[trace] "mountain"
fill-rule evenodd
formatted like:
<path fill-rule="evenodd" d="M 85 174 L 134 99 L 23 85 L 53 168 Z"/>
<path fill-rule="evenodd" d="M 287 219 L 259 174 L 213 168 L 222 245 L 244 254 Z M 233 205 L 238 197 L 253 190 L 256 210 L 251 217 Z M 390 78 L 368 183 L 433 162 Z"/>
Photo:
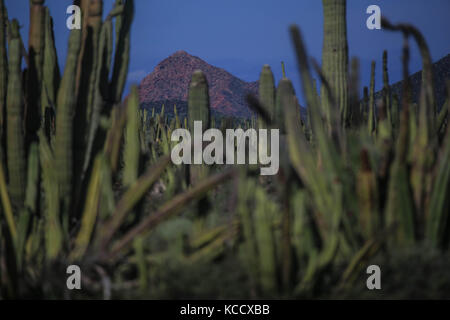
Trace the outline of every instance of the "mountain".
<path fill-rule="evenodd" d="M 209 86 L 210 102 L 213 113 L 227 116 L 242 117 L 248 117 L 252 114 L 246 103 L 246 95 L 250 93 L 257 94 L 258 90 L 258 82 L 246 82 L 234 76 L 223 69 L 211 65 L 199 58 L 191 55 L 184 51 L 178 51 L 173 54 L 158 64 L 153 71 L 142 80 L 139 86 L 139 91 L 141 106 L 151 110 L 153 107 L 158 112 L 164 103 L 166 112 L 171 113 L 175 103 L 177 105 L 177 109 L 182 115 L 186 113 L 188 90 L 192 73 L 199 68 L 205 73 Z"/>
<path fill-rule="evenodd" d="M 450 79 L 450 54 L 433 63 L 433 77 L 435 89 L 435 95 L 438 111 L 443 106 L 446 99 L 446 80 Z M 422 75 L 422 71 L 420 71 L 410 75 L 409 79 L 411 84 L 412 98 L 414 102 L 418 102 L 420 94 L 421 86 Z M 402 95 L 403 81 L 400 81 L 391 85 L 391 94 L 397 94 L 400 98 Z M 382 91 L 380 91 L 375 94 L 376 100 L 382 98 Z"/>

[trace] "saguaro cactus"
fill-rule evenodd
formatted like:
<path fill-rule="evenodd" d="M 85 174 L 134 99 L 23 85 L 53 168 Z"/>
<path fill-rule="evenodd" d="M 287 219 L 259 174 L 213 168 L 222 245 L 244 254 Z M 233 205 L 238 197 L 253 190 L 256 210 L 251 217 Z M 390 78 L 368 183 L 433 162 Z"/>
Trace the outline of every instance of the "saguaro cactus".
<path fill-rule="evenodd" d="M 328 80 L 341 114 L 341 119 L 345 120 L 348 115 L 347 93 L 348 87 L 347 83 L 348 71 L 348 46 L 347 37 L 346 14 L 346 0 L 323 0 L 324 24 L 324 33 L 322 59 L 322 68 L 325 76 Z M 329 120 L 330 113 L 329 109 L 336 106 L 330 106 L 326 95 L 324 86 L 322 84 L 321 92 L 322 102 L 322 106 Z"/>

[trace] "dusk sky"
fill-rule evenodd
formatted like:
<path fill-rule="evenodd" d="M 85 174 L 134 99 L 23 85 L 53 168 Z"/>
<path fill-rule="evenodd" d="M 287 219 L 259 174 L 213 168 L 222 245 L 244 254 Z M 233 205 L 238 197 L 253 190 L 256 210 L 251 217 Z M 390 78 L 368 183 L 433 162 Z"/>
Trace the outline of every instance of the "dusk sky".
<path fill-rule="evenodd" d="M 234 75 L 247 81 L 257 81 L 261 69 L 264 64 L 270 64 L 278 81 L 281 76 L 280 61 L 286 62 L 288 77 L 292 79 L 298 93 L 300 89 L 294 54 L 288 31 L 289 24 L 295 23 L 299 25 L 304 36 L 309 54 L 320 61 L 323 35 L 322 1 L 314 0 L 136 0 L 136 10 L 132 33 L 132 41 L 129 83 L 138 82 L 162 60 L 178 50 L 184 50 L 191 54 L 199 57 L 211 64 L 225 69 Z M 377 87 L 380 88 L 381 77 L 381 59 L 383 50 L 387 49 L 390 57 L 389 69 L 392 82 L 399 80 L 401 75 L 400 62 L 402 35 L 381 30 L 368 30 L 366 26 L 367 17 L 366 8 L 373 4 L 380 5 L 383 15 L 394 22 L 406 22 L 414 24 L 423 32 L 430 48 L 434 62 L 450 53 L 450 34 L 449 30 L 450 0 L 347 0 L 348 29 L 350 57 L 356 56 L 360 58 L 363 85 L 368 85 L 371 60 L 377 60 Z M 72 0 L 47 0 L 46 4 L 49 8 L 54 19 L 57 46 L 61 68 L 64 64 L 67 44 L 68 31 L 66 27 L 66 9 Z M 6 0 L 10 18 L 17 18 L 23 27 L 21 31 L 25 42 L 28 37 L 29 0 Z M 413 73 L 421 69 L 421 62 L 417 47 L 413 44 L 412 59 L 410 69 Z M 114 0 L 105 0 L 105 15 L 112 7 Z"/>

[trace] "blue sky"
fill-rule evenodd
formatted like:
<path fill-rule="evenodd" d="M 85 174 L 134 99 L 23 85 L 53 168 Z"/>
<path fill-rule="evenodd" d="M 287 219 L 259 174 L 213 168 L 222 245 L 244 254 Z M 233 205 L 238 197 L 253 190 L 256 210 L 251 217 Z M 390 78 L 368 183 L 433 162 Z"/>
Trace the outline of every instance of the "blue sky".
<path fill-rule="evenodd" d="M 280 61 L 285 61 L 287 68 L 287 76 L 293 80 L 299 94 L 300 89 L 295 59 L 288 32 L 289 25 L 295 23 L 299 25 L 303 33 L 310 55 L 320 62 L 322 43 L 322 1 L 317 0 L 136 0 L 136 12 L 133 27 L 129 82 L 138 82 L 147 74 L 151 72 L 158 62 L 178 50 L 184 50 L 205 60 L 209 63 L 225 69 L 231 73 L 247 81 L 257 80 L 263 64 L 270 64 L 277 80 L 281 77 Z M 367 30 L 366 25 L 366 8 L 372 4 L 379 5 L 384 16 L 395 22 L 406 22 L 414 24 L 423 32 L 428 42 L 433 59 L 436 60 L 450 53 L 450 35 L 449 30 L 450 0 L 347 0 L 347 10 L 350 57 L 355 56 L 360 57 L 362 83 L 368 85 L 371 60 L 377 60 L 377 88 L 381 85 L 381 59 L 383 50 L 387 49 L 390 57 L 389 66 L 391 81 L 397 81 L 401 78 L 400 60 L 402 40 L 401 35 L 378 30 Z M 67 18 L 66 9 L 73 1 L 67 0 L 47 0 L 46 3 L 50 10 L 55 22 L 56 40 L 61 66 L 65 59 L 68 33 L 65 22 Z M 11 18 L 17 18 L 23 26 L 22 31 L 23 38 L 27 42 L 29 8 L 29 0 L 5 0 Z M 417 48 L 414 44 L 410 69 L 413 72 L 421 69 L 421 63 Z M 114 0 L 105 0 L 105 13 L 111 9 Z"/>

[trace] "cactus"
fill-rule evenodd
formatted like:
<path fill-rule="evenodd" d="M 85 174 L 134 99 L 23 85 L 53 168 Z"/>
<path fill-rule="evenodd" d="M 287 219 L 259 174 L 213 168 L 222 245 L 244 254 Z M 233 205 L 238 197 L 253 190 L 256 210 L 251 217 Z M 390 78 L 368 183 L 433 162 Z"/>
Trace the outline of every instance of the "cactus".
<path fill-rule="evenodd" d="M 139 104 L 138 89 L 136 85 L 131 88 L 131 93 L 128 101 L 127 112 L 127 122 L 125 130 L 124 161 L 123 184 L 126 187 L 131 186 L 137 179 L 139 171 L 139 164 L 140 144 L 138 130 L 138 112 Z"/>
<path fill-rule="evenodd" d="M 130 56 L 131 26 L 134 14 L 134 0 L 125 0 L 123 11 L 116 19 L 116 24 L 115 28 L 116 32 L 115 57 L 111 83 L 110 86 L 110 100 L 118 103 L 121 99 L 125 84 L 128 71 L 128 67 Z M 122 4 L 122 0 L 116 0 L 116 6 L 117 6 Z"/>
<path fill-rule="evenodd" d="M 8 78 L 8 63 L 6 42 L 7 36 L 6 23 L 8 19 L 6 11 L 6 8 L 4 4 L 4 0 L 0 0 L 0 139 L 3 139 L 4 125 L 4 115 L 6 108 L 6 98 Z M 1 150 L 0 157 L 3 157 L 3 150 Z"/>
<path fill-rule="evenodd" d="M 284 117 L 284 109 L 283 107 L 286 103 L 285 99 L 290 99 L 290 97 L 295 97 L 295 91 L 293 87 L 292 83 L 288 78 L 283 78 L 279 83 L 276 92 L 276 100 L 274 112 L 272 120 L 275 126 L 280 129 L 280 134 L 285 134 Z"/>
<path fill-rule="evenodd" d="M 29 60 L 29 65 L 26 75 L 27 79 L 26 88 L 27 97 L 26 106 L 26 142 L 28 147 L 31 140 L 35 140 L 37 137 L 36 135 L 41 123 L 40 120 L 42 116 L 40 103 L 41 101 L 41 94 L 43 71 L 44 56 L 46 32 L 46 8 L 44 5 L 45 0 L 30 0 L 30 16 L 28 52 Z"/>
<path fill-rule="evenodd" d="M 71 195 L 72 197 L 73 150 L 73 125 L 76 102 L 75 88 L 76 84 L 75 80 L 75 76 L 77 65 L 77 60 L 81 43 L 81 31 L 77 30 L 72 30 L 70 36 L 68 53 L 64 72 L 58 92 L 57 99 L 56 125 L 55 148 L 55 164 L 61 196 L 64 200 L 64 206 L 63 210 L 69 210 Z"/>
<path fill-rule="evenodd" d="M 321 90 L 322 102 L 322 107 L 328 116 L 331 108 L 339 108 L 341 116 L 341 120 L 345 122 L 348 115 L 347 105 L 348 105 L 347 97 L 348 57 L 347 26 L 346 23 L 346 0 L 323 0 L 324 26 L 324 34 L 322 56 L 322 67 L 325 76 L 328 80 L 337 105 L 332 107 L 326 98 L 325 89 L 323 85 Z"/>
<path fill-rule="evenodd" d="M 274 78 L 273 74 L 269 65 L 264 65 L 260 75 L 259 86 L 259 100 L 269 113 L 272 119 L 275 115 L 275 89 Z"/>
<path fill-rule="evenodd" d="M 376 64 L 373 60 L 371 66 L 370 91 L 369 95 L 368 116 L 368 130 L 370 135 L 375 134 L 377 126 L 376 112 L 375 105 L 375 68 Z"/>
<path fill-rule="evenodd" d="M 21 208 L 24 202 L 26 178 L 26 171 L 25 148 L 22 125 L 23 117 L 24 99 L 23 101 L 21 62 L 22 58 L 21 43 L 19 32 L 19 26 L 17 20 L 13 20 L 10 25 L 9 58 L 7 101 L 7 153 L 9 186 L 9 190 L 13 206 L 17 209 Z"/>
<path fill-rule="evenodd" d="M 202 71 L 198 70 L 193 73 L 189 88 L 188 101 L 188 126 L 191 132 L 192 137 L 194 134 L 194 121 L 202 121 L 202 130 L 210 129 L 211 114 L 210 110 L 208 86 L 206 78 Z M 195 184 L 196 183 L 207 175 L 207 167 L 199 164 L 192 164 L 190 167 L 190 183 Z M 195 163 L 197 157 L 202 157 L 202 153 L 198 155 L 193 155 Z"/>
<path fill-rule="evenodd" d="M 383 96 L 384 104 L 386 107 L 386 113 L 389 126 L 392 126 L 391 104 L 391 95 L 389 83 L 388 64 L 388 55 L 387 50 L 383 51 L 383 59 L 382 57 L 383 63 Z"/>

